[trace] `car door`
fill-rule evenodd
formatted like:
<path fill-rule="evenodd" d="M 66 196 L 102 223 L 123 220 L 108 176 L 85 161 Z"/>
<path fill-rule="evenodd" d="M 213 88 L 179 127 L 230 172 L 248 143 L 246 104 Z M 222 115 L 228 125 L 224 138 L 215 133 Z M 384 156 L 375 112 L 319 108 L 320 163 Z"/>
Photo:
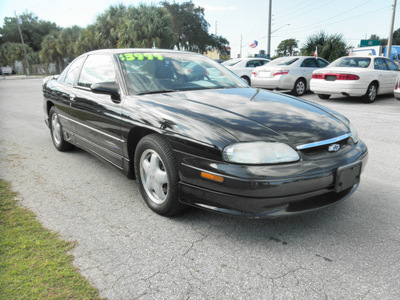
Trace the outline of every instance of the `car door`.
<path fill-rule="evenodd" d="M 113 100 L 111 96 L 106 94 L 99 94 L 92 92 L 90 88 L 92 84 L 106 82 L 116 82 L 116 73 L 111 55 L 105 54 L 93 54 L 88 56 L 83 65 L 77 83 L 74 87 L 74 94 L 70 96 L 73 98 L 72 104 L 71 117 L 74 123 L 77 144 L 95 153 L 120 168 L 122 168 L 123 160 L 123 141 L 121 137 L 121 107 L 120 100 L 116 99 Z"/>
<path fill-rule="evenodd" d="M 319 68 L 316 58 L 305 58 L 301 64 L 300 67 L 300 72 L 302 75 L 307 81 L 307 89 L 309 89 L 310 83 L 310 81 L 312 77 L 312 72 L 317 69 Z"/>
<path fill-rule="evenodd" d="M 390 77 L 390 82 L 389 91 L 387 92 L 391 93 L 393 92 L 396 82 L 398 76 L 400 72 L 398 65 L 391 60 L 386 58 L 384 58 L 385 61 L 389 69 Z"/>
<path fill-rule="evenodd" d="M 374 70 L 378 73 L 377 75 L 379 82 L 379 91 L 378 89 L 379 94 L 392 93 L 394 88 L 396 78 L 395 73 L 395 71 L 391 71 L 389 68 L 388 64 L 386 63 L 386 59 L 380 57 L 376 57 L 374 61 Z"/>
<path fill-rule="evenodd" d="M 73 87 L 77 80 L 79 75 L 80 70 L 84 61 L 84 57 L 80 57 L 75 60 L 61 73 L 56 82 L 51 88 L 46 96 L 47 97 L 52 100 L 55 105 L 62 125 L 65 132 L 70 133 L 74 130 L 74 126 L 70 119 L 71 111 L 71 95 L 75 92 Z"/>

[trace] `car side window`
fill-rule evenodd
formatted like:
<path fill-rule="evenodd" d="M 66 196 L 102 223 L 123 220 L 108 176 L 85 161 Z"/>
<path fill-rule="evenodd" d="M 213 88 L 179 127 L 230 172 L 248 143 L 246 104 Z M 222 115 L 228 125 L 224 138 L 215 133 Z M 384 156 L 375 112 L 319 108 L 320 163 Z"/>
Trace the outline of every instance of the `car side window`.
<path fill-rule="evenodd" d="M 78 86 L 90 88 L 93 83 L 108 82 L 113 82 L 116 80 L 116 76 L 113 63 L 109 55 L 99 55 L 93 54 L 95 55 L 89 55 L 84 64 L 78 81 Z"/>
<path fill-rule="evenodd" d="M 318 67 L 316 61 L 316 59 L 314 58 L 307 58 L 302 62 L 301 67 L 317 68 Z"/>
<path fill-rule="evenodd" d="M 246 67 L 253 68 L 260 66 L 261 66 L 261 64 L 259 60 L 250 60 L 252 61 L 248 61 L 246 65 Z"/>
<path fill-rule="evenodd" d="M 399 71 L 399 67 L 392 61 L 388 59 L 385 59 L 385 61 L 387 64 L 389 68 L 389 70 L 394 71 Z"/>
<path fill-rule="evenodd" d="M 389 69 L 384 59 L 382 58 L 375 58 L 374 67 L 375 69 L 382 70 L 389 70 Z"/>
<path fill-rule="evenodd" d="M 77 79 L 79 75 L 79 72 L 80 70 L 85 57 L 80 57 L 73 62 L 69 68 L 64 80 L 64 84 L 70 85 L 73 86 L 76 82 Z"/>
<path fill-rule="evenodd" d="M 323 68 L 327 66 L 328 66 L 329 63 L 321 59 L 317 59 L 317 63 L 319 67 L 319 68 Z"/>

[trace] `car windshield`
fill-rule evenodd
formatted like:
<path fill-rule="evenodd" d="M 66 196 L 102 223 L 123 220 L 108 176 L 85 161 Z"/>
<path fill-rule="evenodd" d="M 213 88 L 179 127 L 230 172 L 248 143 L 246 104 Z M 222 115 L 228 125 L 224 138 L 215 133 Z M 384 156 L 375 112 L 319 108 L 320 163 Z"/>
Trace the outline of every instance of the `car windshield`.
<path fill-rule="evenodd" d="M 298 60 L 298 58 L 290 57 L 283 57 L 275 59 L 268 63 L 268 67 L 274 66 L 285 65 L 290 65 L 292 64 Z"/>
<path fill-rule="evenodd" d="M 329 67 L 346 67 L 363 68 L 367 68 L 370 64 L 371 60 L 370 58 L 358 57 L 341 57 L 330 64 Z"/>
<path fill-rule="evenodd" d="M 179 91 L 210 89 L 221 89 L 230 88 L 247 87 L 242 81 L 218 63 L 206 57 L 196 54 L 167 52 L 163 53 L 147 52 L 128 52 L 115 55 L 120 63 L 130 93 L 137 94 L 146 94 Z"/>

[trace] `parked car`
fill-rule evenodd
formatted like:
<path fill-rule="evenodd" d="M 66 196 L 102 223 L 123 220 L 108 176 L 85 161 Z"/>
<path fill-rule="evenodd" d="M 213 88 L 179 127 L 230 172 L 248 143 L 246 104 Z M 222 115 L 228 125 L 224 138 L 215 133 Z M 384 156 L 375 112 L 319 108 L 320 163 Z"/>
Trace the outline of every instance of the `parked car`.
<path fill-rule="evenodd" d="M 273 89 L 280 90 L 290 90 L 294 96 L 301 96 L 308 90 L 313 71 L 319 68 L 326 67 L 329 63 L 325 59 L 308 56 L 292 56 L 288 57 L 281 57 L 274 60 L 264 66 L 255 68 L 251 77 L 251 86 L 255 88 Z"/>
<path fill-rule="evenodd" d="M 222 65 L 223 65 L 229 69 L 239 77 L 242 78 L 248 85 L 252 84 L 250 79 L 254 68 L 259 66 L 263 66 L 271 61 L 269 59 L 259 58 L 239 58 L 237 59 L 233 59 L 223 62 Z"/>
<path fill-rule="evenodd" d="M 322 99 L 328 99 L 333 94 L 341 94 L 347 96 L 361 97 L 364 102 L 371 103 L 375 101 L 377 95 L 393 93 L 393 89 L 399 74 L 399 67 L 392 61 L 386 58 L 377 56 L 346 56 L 338 59 L 331 63 L 328 67 L 314 71 L 311 82 L 311 90 L 315 93 Z"/>
<path fill-rule="evenodd" d="M 353 193 L 359 185 L 360 175 L 366 164 L 368 150 L 347 118 L 329 109 L 308 101 L 252 88 L 219 64 L 199 54 L 159 49 L 115 49 L 94 51 L 79 56 L 57 77 L 47 77 L 43 82 L 43 108 L 54 146 L 60 151 L 70 150 L 75 146 L 82 148 L 121 170 L 131 178 L 136 178 L 144 201 L 156 213 L 169 216 L 181 213 L 187 205 L 223 213 L 254 218 L 302 213 L 322 208 L 341 201 Z M 205 74 L 215 68 L 212 78 Z M 193 76 L 187 76 L 198 69 Z"/>
<path fill-rule="evenodd" d="M 400 75 L 399 75 L 396 81 L 396 84 L 394 90 L 394 95 L 397 100 L 400 100 Z"/>

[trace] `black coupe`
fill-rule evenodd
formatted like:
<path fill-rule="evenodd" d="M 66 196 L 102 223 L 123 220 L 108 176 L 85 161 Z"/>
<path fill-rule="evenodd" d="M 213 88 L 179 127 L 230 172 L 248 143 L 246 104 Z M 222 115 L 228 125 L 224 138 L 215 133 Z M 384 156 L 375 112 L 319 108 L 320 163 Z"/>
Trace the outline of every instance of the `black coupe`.
<path fill-rule="evenodd" d="M 216 62 L 199 54 L 157 49 L 117 49 L 93 51 L 79 56 L 58 76 L 46 78 L 43 83 L 44 111 L 54 145 L 60 152 L 78 146 L 120 169 L 130 177 L 137 179 L 142 196 L 149 207 L 158 214 L 170 216 L 180 213 L 189 205 L 223 213 L 254 218 L 307 212 L 325 207 L 344 199 L 353 193 L 359 185 L 360 177 L 367 160 L 367 147 L 359 138 L 356 131 L 345 117 L 327 108 L 298 98 L 249 87 L 231 72 Z"/>

